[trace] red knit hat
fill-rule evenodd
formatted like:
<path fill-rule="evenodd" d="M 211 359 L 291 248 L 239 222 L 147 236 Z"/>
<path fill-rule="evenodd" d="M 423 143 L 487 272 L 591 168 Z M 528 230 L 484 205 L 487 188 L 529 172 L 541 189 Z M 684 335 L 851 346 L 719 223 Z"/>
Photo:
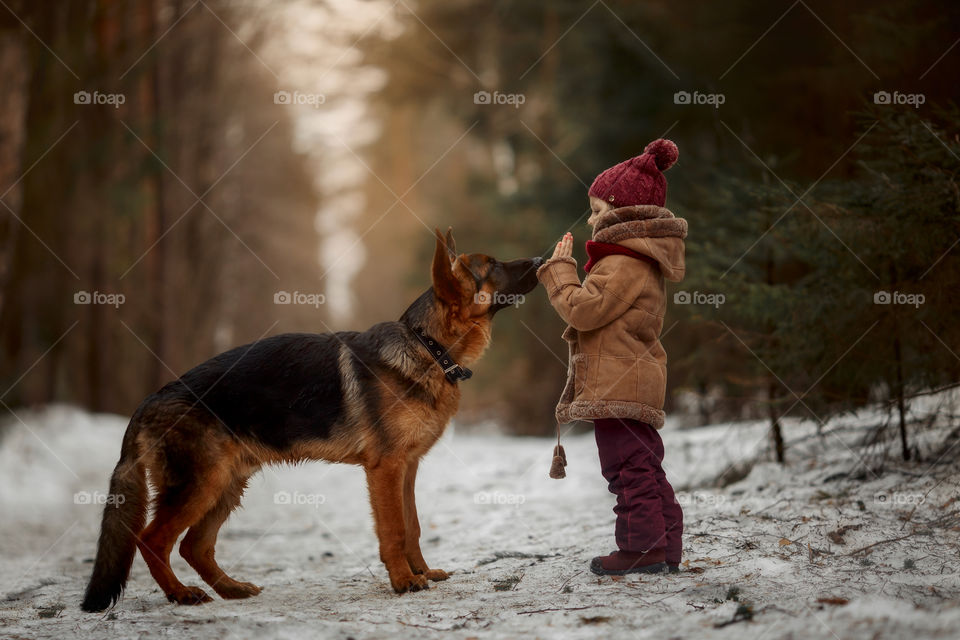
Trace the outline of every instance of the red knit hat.
<path fill-rule="evenodd" d="M 642 154 L 620 163 L 598 175 L 588 191 L 589 196 L 602 199 L 617 207 L 640 205 L 654 205 L 663 207 L 665 203 L 667 184 L 662 172 L 666 170 L 676 162 L 679 152 L 675 143 L 666 139 L 658 139 L 647 145 Z"/>

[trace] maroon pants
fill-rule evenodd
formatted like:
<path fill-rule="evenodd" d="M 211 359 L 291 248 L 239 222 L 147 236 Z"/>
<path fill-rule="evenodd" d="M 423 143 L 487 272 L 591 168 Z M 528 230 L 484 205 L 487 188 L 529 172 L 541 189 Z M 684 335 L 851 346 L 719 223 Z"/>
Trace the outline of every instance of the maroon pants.
<path fill-rule="evenodd" d="M 602 471 L 610 491 L 617 496 L 616 513 L 616 541 L 620 550 L 642 552 L 664 548 L 667 563 L 679 564 L 682 552 L 683 513 L 661 466 L 664 454 L 663 444 L 658 431 L 646 423 L 627 419 L 596 419 L 594 425 Z"/>

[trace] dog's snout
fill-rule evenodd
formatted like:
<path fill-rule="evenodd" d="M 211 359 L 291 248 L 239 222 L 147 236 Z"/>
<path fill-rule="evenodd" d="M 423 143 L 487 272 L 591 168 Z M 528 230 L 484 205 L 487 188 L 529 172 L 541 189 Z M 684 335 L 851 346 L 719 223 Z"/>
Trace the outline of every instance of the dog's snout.
<path fill-rule="evenodd" d="M 543 258 L 538 256 L 532 259 L 534 269 L 539 269 L 539 267 L 543 265 L 544 261 Z"/>

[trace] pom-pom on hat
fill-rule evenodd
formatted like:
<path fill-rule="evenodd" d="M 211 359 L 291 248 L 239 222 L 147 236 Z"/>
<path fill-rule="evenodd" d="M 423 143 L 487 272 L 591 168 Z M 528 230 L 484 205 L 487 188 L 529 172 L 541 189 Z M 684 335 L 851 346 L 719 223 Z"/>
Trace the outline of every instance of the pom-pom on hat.
<path fill-rule="evenodd" d="M 666 180 L 662 172 L 670 168 L 677 160 L 679 152 L 675 143 L 666 139 L 658 139 L 647 145 L 643 153 L 616 165 L 598 175 L 588 191 L 589 196 L 596 197 L 608 202 L 615 208 L 626 206 L 649 205 L 664 206 L 667 188 Z"/>

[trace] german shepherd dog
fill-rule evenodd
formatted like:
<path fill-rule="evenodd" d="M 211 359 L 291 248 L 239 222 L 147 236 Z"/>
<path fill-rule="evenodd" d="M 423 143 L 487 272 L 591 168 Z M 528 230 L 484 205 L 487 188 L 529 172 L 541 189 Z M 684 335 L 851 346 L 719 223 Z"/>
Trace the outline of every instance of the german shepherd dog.
<path fill-rule="evenodd" d="M 229 577 L 213 558 L 218 531 L 239 503 L 249 477 L 265 464 L 322 460 L 362 465 L 366 473 L 381 558 L 396 593 L 428 589 L 428 582 L 448 579 L 447 572 L 430 568 L 422 556 L 414 489 L 419 460 L 433 446 L 458 408 L 460 392 L 456 381 L 470 376 L 459 367 L 477 361 L 491 340 L 491 320 L 510 294 L 525 294 L 535 289 L 540 257 L 503 263 L 483 254 L 457 255 L 451 229 L 444 238 L 437 229 L 431 287 L 406 310 L 399 321 L 381 323 L 364 332 L 278 335 L 227 351 L 195 367 L 144 400 L 133 415 L 123 438 L 120 457 L 111 479 L 109 493 L 125 498 L 105 508 L 93 572 L 81 606 L 87 612 L 101 611 L 115 604 L 124 588 L 137 547 L 168 600 L 181 604 L 199 604 L 212 600 L 200 587 L 182 585 L 171 569 L 169 556 L 180 535 L 186 531 L 178 551 L 209 586 L 223 598 L 245 598 L 260 593 L 261 587 Z M 147 525 L 148 481 L 154 491 L 153 520 Z"/>

